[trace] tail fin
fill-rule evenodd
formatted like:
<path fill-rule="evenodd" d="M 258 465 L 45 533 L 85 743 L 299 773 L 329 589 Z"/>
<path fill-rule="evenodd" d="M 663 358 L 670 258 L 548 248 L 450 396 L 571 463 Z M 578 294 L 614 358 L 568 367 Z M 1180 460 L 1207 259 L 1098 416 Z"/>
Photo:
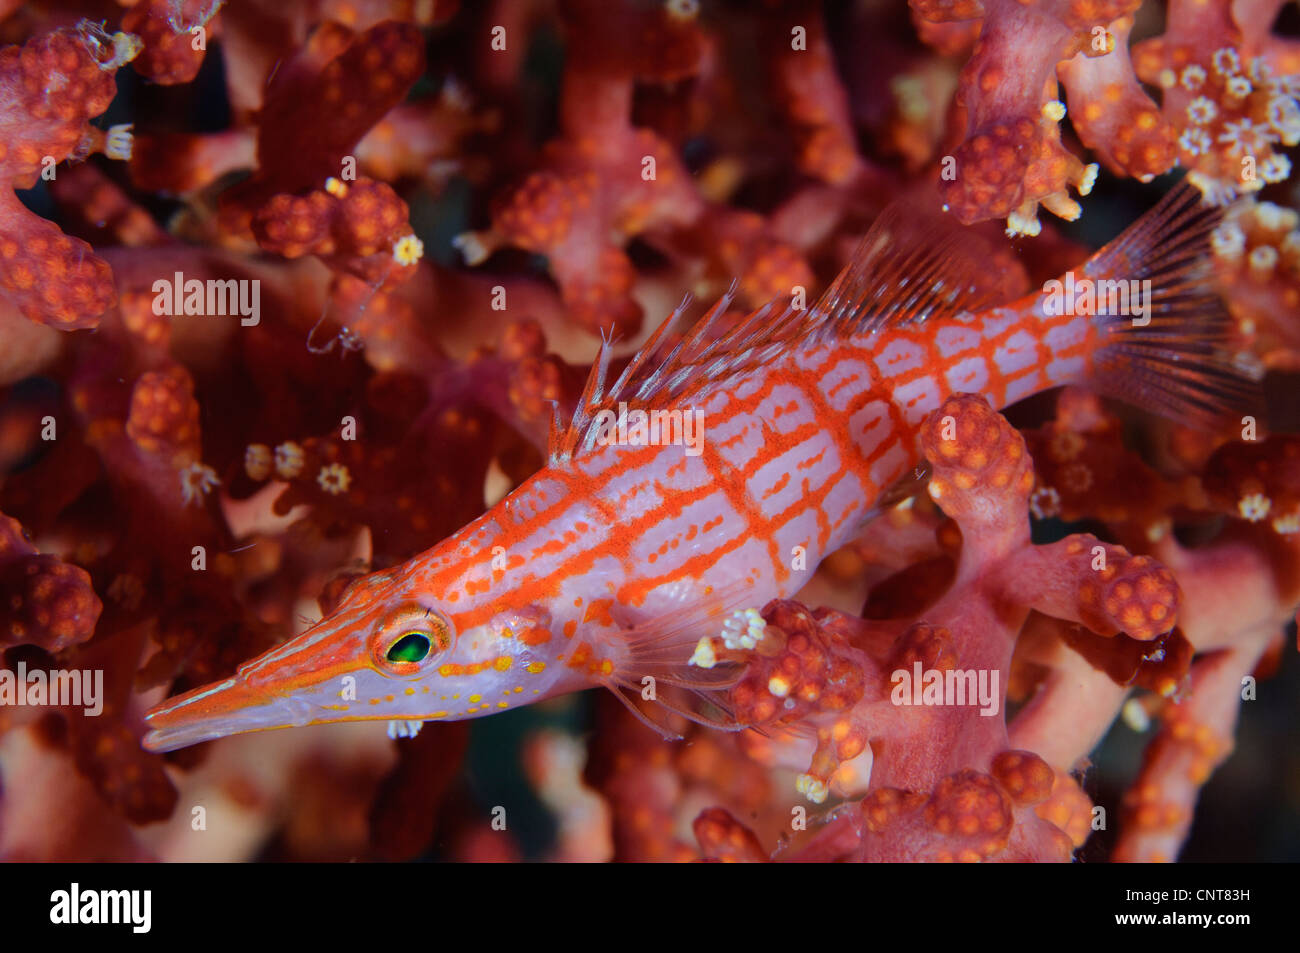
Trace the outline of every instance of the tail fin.
<path fill-rule="evenodd" d="M 1147 312 L 1137 321 L 1133 315 L 1097 314 L 1101 338 L 1089 383 L 1098 391 L 1180 421 L 1206 426 L 1261 409 L 1261 366 L 1250 355 L 1233 353 L 1232 321 L 1215 288 L 1211 250 L 1212 235 L 1223 219 L 1223 209 L 1203 204 L 1200 191 L 1184 182 L 1171 191 L 1147 214 L 1097 253 L 1083 268 L 1094 283 L 1106 280 L 1139 281 L 1143 292 Z"/>

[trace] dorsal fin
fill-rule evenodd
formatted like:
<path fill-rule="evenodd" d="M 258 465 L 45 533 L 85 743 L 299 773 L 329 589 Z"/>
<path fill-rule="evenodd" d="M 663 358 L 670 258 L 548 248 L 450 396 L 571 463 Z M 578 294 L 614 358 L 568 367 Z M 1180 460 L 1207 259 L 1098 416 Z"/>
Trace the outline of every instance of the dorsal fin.
<path fill-rule="evenodd" d="M 918 323 L 935 317 L 951 317 L 993 306 L 1001 295 L 1001 281 L 990 275 L 991 250 L 979 235 L 937 212 L 926 212 L 907 200 L 897 200 L 885 209 L 862 239 L 849 263 L 810 311 L 809 319 L 819 333 L 829 338 L 873 333 L 885 328 Z"/>
<path fill-rule="evenodd" d="M 679 324 L 691 302 L 688 296 L 657 329 L 612 384 L 607 383 L 614 342 L 604 337 L 571 423 L 566 428 L 556 410 L 548 449 L 551 464 L 566 462 L 594 445 L 596 416 L 603 410 L 616 410 L 621 402 L 632 408 L 665 407 L 684 400 L 708 384 L 770 362 L 806 324 L 788 319 L 799 311 L 772 301 L 719 334 L 719 319 L 728 312 L 739 288 L 735 283 L 680 339 L 671 333 Z"/>
<path fill-rule="evenodd" d="M 689 297 L 658 327 L 612 384 L 607 384 L 614 342 L 605 337 L 571 422 L 566 427 L 557 408 L 551 426 L 548 457 L 556 466 L 591 448 L 597 438 L 596 417 L 603 409 L 616 412 L 621 402 L 631 409 L 671 408 L 707 386 L 750 371 L 775 359 L 795 341 L 813 340 L 819 343 L 990 306 L 1001 289 L 990 281 L 988 248 L 977 236 L 939 214 L 927 214 L 901 199 L 885 209 L 859 244 L 852 259 L 812 308 L 798 311 L 787 300 L 775 299 L 718 334 L 719 321 L 728 311 L 738 291 L 737 283 L 680 339 L 673 333 L 690 303 Z"/>

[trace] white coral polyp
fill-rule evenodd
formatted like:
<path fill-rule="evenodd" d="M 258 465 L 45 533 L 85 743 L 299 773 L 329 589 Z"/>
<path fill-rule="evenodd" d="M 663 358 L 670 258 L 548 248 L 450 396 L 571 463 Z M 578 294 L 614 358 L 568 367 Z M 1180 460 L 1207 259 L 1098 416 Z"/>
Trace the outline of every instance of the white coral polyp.
<path fill-rule="evenodd" d="M 1277 139 L 1277 134 L 1268 126 L 1254 122 L 1248 117 L 1244 117 L 1237 122 L 1228 122 L 1223 125 L 1224 133 L 1218 137 L 1218 141 L 1228 146 L 1229 153 L 1239 153 L 1245 155 L 1258 155 L 1264 153 Z"/>
<path fill-rule="evenodd" d="M 199 462 L 194 462 L 179 471 L 182 498 L 184 505 L 200 505 L 209 492 L 221 482 L 212 468 Z"/>
<path fill-rule="evenodd" d="M 1179 137 L 1178 144 L 1181 149 L 1194 157 L 1208 153 L 1212 146 L 1212 141 L 1209 135 L 1205 130 L 1197 128 L 1188 128 Z"/>
<path fill-rule="evenodd" d="M 1291 163 L 1286 155 L 1275 154 L 1268 157 L 1259 167 L 1258 171 L 1261 178 L 1269 184 L 1275 184 L 1284 181 L 1289 177 L 1291 170 Z"/>
<path fill-rule="evenodd" d="M 1295 99 L 1284 95 L 1279 95 L 1270 100 L 1268 106 L 1269 126 L 1275 131 L 1285 145 L 1290 146 L 1300 144 L 1300 106 Z"/>
<path fill-rule="evenodd" d="M 1204 68 L 1197 64 L 1193 64 L 1186 67 L 1183 71 L 1179 81 L 1185 90 L 1192 92 L 1198 91 L 1204 84 L 1207 77 L 1207 74 Z"/>
<path fill-rule="evenodd" d="M 1212 56 L 1212 65 L 1216 73 L 1225 77 L 1229 77 L 1239 74 L 1241 66 L 1239 54 L 1235 48 L 1225 47 L 1216 51 Z"/>
<path fill-rule="evenodd" d="M 1217 257 L 1228 258 L 1238 258 L 1244 253 L 1246 238 L 1243 230 L 1234 222 L 1228 222 L 1218 226 L 1211 234 L 1211 245 L 1213 252 Z"/>
<path fill-rule="evenodd" d="M 725 622 L 721 633 L 726 649 L 753 649 L 764 636 L 766 629 L 766 623 L 757 609 L 751 608 L 735 612 Z"/>
<path fill-rule="evenodd" d="M 1206 96 L 1199 96 L 1188 104 L 1185 111 L 1188 118 L 1192 123 L 1199 125 L 1208 124 L 1216 118 L 1218 111 L 1216 104 Z"/>

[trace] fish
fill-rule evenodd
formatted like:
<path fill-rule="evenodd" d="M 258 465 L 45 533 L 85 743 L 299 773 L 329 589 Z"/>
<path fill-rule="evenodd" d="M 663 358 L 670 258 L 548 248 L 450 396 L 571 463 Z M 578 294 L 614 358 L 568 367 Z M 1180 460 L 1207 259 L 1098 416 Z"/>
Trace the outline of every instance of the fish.
<path fill-rule="evenodd" d="M 324 619 L 218 681 L 166 700 L 146 713 L 145 749 L 162 752 L 243 732 L 358 720 L 387 721 L 390 736 L 413 736 L 425 723 L 481 717 L 594 687 L 609 688 L 642 720 L 671 738 L 672 712 L 704 724 L 737 729 L 725 697 L 738 678 L 734 664 L 711 665 L 697 655 L 703 637 L 719 636 L 730 646 L 751 646 L 762 633 L 761 606 L 797 594 L 825 556 L 863 532 L 888 501 L 915 489 L 922 422 L 952 393 L 980 393 L 997 409 L 1059 385 L 1078 384 L 1184 422 L 1212 424 L 1251 405 L 1258 395 L 1258 370 L 1232 352 L 1230 321 L 1213 287 L 1208 246 L 1222 213 L 1184 183 L 1077 269 L 1015 300 L 997 303 L 987 248 L 940 213 L 895 204 L 878 217 L 841 273 L 810 308 L 781 298 L 739 319 L 729 316 L 736 286 L 689 327 L 683 301 L 613 378 L 613 341 L 605 337 L 576 408 L 567 420 L 554 413 L 545 466 L 485 513 L 445 540 L 401 564 L 357 577 Z"/>

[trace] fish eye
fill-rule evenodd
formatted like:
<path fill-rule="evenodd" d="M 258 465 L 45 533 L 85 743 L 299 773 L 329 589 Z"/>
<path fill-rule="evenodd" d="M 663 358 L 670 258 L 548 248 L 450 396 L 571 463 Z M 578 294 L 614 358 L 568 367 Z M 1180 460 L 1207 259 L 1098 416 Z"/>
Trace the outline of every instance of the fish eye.
<path fill-rule="evenodd" d="M 412 631 L 403 635 L 390 646 L 386 654 L 388 661 L 398 663 L 417 663 L 424 660 L 429 653 L 432 643 L 430 636 L 424 632 Z"/>
<path fill-rule="evenodd" d="M 453 641 L 451 627 L 445 618 L 437 612 L 419 605 L 406 605 L 389 615 L 376 629 L 370 640 L 371 653 L 375 666 L 386 674 L 400 676 L 416 675 L 425 670 L 431 660 L 450 648 Z"/>

